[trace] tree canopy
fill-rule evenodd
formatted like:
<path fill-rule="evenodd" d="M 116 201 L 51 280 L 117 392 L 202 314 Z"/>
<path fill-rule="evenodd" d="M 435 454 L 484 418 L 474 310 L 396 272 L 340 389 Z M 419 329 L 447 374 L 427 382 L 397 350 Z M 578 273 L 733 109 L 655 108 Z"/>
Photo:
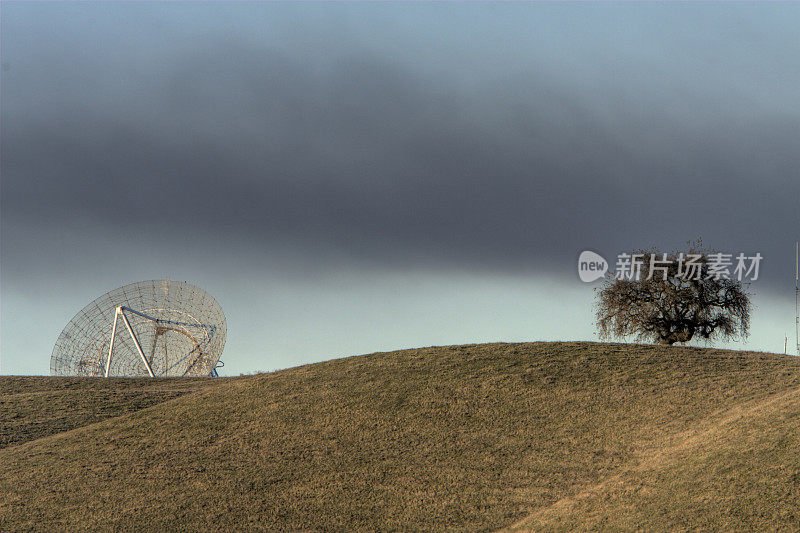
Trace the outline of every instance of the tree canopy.
<path fill-rule="evenodd" d="M 634 336 L 638 339 L 669 345 L 679 342 L 687 342 L 695 338 L 728 340 L 735 338 L 746 338 L 749 334 L 751 303 L 740 277 L 723 275 L 718 260 L 720 255 L 702 250 L 698 244 L 690 246 L 687 252 L 662 253 L 652 250 L 643 250 L 625 255 L 630 261 L 623 264 L 622 272 L 609 273 L 597 292 L 596 313 L 598 330 L 601 338 Z"/>

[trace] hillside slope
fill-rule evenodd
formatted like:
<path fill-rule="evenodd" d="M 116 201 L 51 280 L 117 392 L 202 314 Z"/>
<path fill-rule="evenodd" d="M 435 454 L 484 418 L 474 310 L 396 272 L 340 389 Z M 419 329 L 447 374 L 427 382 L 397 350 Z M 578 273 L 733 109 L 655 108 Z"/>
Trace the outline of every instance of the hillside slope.
<path fill-rule="evenodd" d="M 133 412 L 205 387 L 216 384 L 210 380 L 198 378 L 180 378 L 165 380 L 154 380 L 142 378 L 92 378 L 25 376 L 0 376 L 0 448 L 77 428 L 109 418 Z"/>
<path fill-rule="evenodd" d="M 737 405 L 690 430 L 674 436 L 661 448 L 633 461 L 614 475 L 575 494 L 569 495 L 550 506 L 544 506 L 509 529 L 514 530 L 638 530 L 681 529 L 766 531 L 780 529 L 797 530 L 800 525 L 800 431 L 800 389 L 794 389 L 759 400 Z"/>
<path fill-rule="evenodd" d="M 800 512 L 794 496 L 800 469 L 792 452 L 798 449 L 800 363 L 793 357 L 710 349 L 593 343 L 530 343 L 438 347 L 352 357 L 224 382 L 131 413 L 0 450 L 0 530 L 114 528 L 137 529 L 320 529 L 490 530 L 509 526 L 564 529 L 598 527 L 664 529 L 690 526 L 744 528 L 756 524 L 794 527 Z"/>

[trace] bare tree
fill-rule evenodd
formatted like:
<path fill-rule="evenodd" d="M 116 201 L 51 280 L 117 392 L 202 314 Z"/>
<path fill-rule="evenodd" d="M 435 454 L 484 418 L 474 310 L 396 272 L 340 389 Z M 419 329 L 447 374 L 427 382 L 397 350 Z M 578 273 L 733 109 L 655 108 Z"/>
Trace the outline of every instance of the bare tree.
<path fill-rule="evenodd" d="M 714 265 L 714 254 L 702 250 L 699 240 L 696 244 L 689 243 L 688 252 L 667 254 L 642 250 L 630 255 L 630 277 L 608 274 L 600 288 L 596 289 L 598 298 L 596 306 L 597 326 L 601 338 L 634 336 L 639 340 L 647 340 L 669 345 L 679 342 L 687 342 L 696 337 L 727 340 L 738 337 L 745 338 L 749 335 L 751 301 L 740 280 L 722 276 Z"/>

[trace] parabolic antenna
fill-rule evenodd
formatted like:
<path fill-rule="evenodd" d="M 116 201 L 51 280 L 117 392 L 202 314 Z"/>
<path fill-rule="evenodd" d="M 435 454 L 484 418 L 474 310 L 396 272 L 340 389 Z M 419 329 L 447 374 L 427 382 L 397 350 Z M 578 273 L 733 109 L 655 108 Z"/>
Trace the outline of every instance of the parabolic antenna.
<path fill-rule="evenodd" d="M 129 284 L 111 291 L 91 302 L 73 317 L 58 337 L 51 356 L 50 366 L 52 375 L 87 376 L 203 376 L 216 375 L 216 368 L 226 341 L 226 321 L 222 309 L 215 299 L 203 290 L 187 282 L 164 280 L 152 280 Z"/>

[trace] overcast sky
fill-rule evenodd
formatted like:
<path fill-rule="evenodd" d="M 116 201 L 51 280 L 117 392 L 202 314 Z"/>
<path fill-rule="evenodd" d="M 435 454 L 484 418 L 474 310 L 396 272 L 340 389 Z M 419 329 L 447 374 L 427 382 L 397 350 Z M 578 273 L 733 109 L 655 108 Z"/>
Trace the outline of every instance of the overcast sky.
<path fill-rule="evenodd" d="M 594 249 L 613 261 L 620 251 L 653 246 L 671 250 L 696 237 L 720 251 L 763 255 L 750 342 L 731 346 L 782 352 L 785 333 L 794 338 L 794 243 L 800 235 L 800 32 L 800 4 L 639 3 L 561 4 L 404 3 L 202 3 L 2 2 L 2 72 L 0 281 L 2 373 L 48 373 L 51 348 L 69 318 L 105 291 L 133 281 L 167 277 L 199 284 L 219 300 L 228 318 L 227 374 L 273 369 L 345 355 L 434 344 L 525 340 L 594 339 L 592 286 L 578 281 L 575 262 L 581 250 Z"/>

